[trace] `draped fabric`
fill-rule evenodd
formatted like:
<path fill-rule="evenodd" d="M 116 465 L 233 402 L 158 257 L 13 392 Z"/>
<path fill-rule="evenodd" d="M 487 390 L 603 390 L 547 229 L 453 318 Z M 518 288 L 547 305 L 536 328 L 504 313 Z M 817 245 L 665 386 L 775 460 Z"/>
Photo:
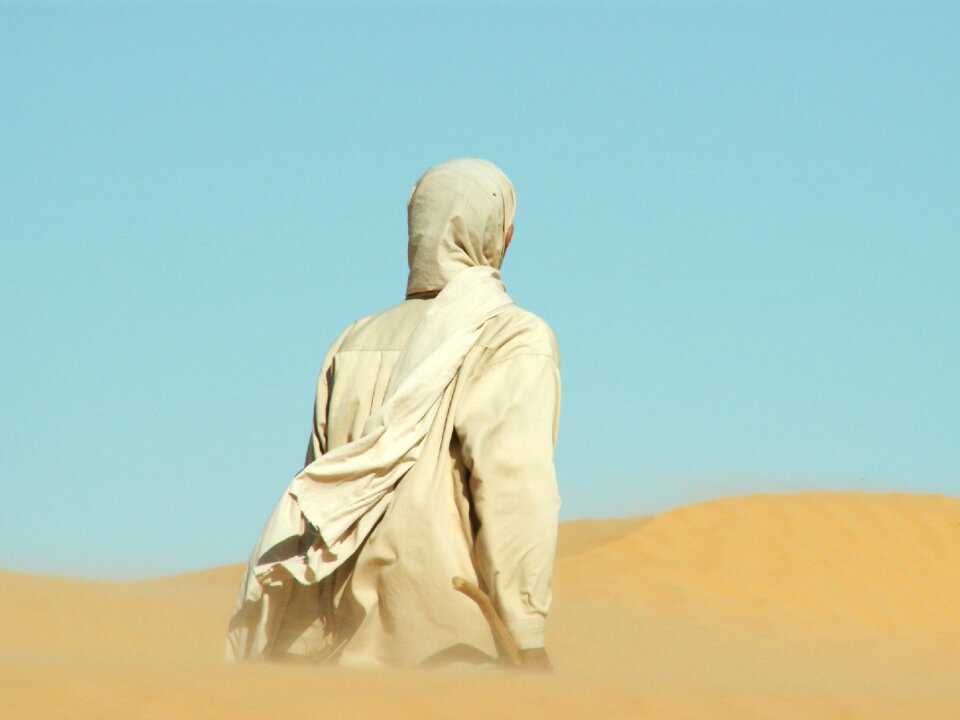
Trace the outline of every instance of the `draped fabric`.
<path fill-rule="evenodd" d="M 353 555 L 387 509 L 395 486 L 419 457 L 426 433 L 435 420 L 442 395 L 486 322 L 512 304 L 499 279 L 499 272 L 491 267 L 477 266 L 463 270 L 447 283 L 412 334 L 393 371 L 383 405 L 367 419 L 360 437 L 314 459 L 293 479 L 270 516 L 252 554 L 236 611 L 239 615 L 245 605 L 261 603 L 264 585 L 288 577 L 306 585 L 322 581 Z M 253 627 L 244 622 L 233 628 L 228 646 L 232 657 L 261 653 L 268 643 L 269 617 L 261 613 Z"/>
<path fill-rule="evenodd" d="M 309 654 L 325 659 L 336 654 L 342 664 L 412 664 L 456 646 L 488 654 L 494 649 L 484 620 L 448 587 L 451 574 L 463 575 L 487 587 L 521 647 L 542 645 L 558 505 L 552 461 L 559 393 L 556 345 L 544 322 L 515 307 L 498 275 L 515 206 L 513 186 L 499 168 L 484 160 L 460 159 L 432 167 L 416 183 L 408 201 L 408 299 L 400 305 L 350 325 L 332 345 L 320 373 L 313 430 L 306 465 L 290 482 L 263 528 L 238 591 L 227 643 L 229 659 Z M 319 644 L 323 652 L 302 649 Z"/>
<path fill-rule="evenodd" d="M 442 288 L 463 269 L 476 266 L 500 268 L 505 250 L 504 240 L 507 229 L 512 225 L 515 209 L 515 194 L 512 184 L 499 168 L 485 160 L 473 159 L 459 159 L 437 165 L 425 172 L 413 189 L 408 204 L 408 255 L 409 271 L 407 296 L 434 293 Z"/>

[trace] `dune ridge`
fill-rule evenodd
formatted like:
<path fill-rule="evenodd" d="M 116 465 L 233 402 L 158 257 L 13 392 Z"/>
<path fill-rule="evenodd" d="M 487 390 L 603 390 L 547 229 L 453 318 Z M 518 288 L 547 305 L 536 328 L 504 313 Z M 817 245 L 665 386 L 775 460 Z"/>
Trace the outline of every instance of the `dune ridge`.
<path fill-rule="evenodd" d="M 836 493 L 726 497 L 680 507 L 652 517 L 577 521 L 562 524 L 547 642 L 558 671 L 553 676 L 407 671 L 373 673 L 275 665 L 227 666 L 221 662 L 226 621 L 243 567 L 235 565 L 138 582 L 101 582 L 1 572 L 0 695 L 5 716 L 32 718 L 264 718 L 322 711 L 370 718 L 480 718 L 538 716 L 561 718 L 960 718 L 960 499 L 937 495 Z"/>

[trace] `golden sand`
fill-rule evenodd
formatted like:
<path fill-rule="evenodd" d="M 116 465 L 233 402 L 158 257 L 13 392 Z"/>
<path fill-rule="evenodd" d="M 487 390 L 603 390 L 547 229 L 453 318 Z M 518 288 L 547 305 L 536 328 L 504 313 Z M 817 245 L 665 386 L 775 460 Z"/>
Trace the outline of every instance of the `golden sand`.
<path fill-rule="evenodd" d="M 709 719 L 763 718 L 815 720 L 857 718 L 911 720 L 960 718 L 960 499 L 934 495 L 810 493 L 721 499 L 678 508 L 651 518 L 570 522 L 562 525 L 547 643 L 557 670 L 552 676 L 427 671 L 363 672 L 281 665 L 227 666 L 221 662 L 225 627 L 242 569 L 239 565 L 136 583 L 109 583 L 0 572 L 0 718 L 135 718 L 145 720 L 325 717 L 364 718 L 578 718 Z"/>

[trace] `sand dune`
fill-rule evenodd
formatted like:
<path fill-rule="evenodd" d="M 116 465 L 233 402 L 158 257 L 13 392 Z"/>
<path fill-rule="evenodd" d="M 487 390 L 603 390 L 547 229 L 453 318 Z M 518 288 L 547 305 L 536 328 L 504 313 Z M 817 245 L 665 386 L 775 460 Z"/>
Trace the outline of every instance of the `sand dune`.
<path fill-rule="evenodd" d="M 370 673 L 292 666 L 226 666 L 220 662 L 225 624 L 242 569 L 239 565 L 136 583 L 109 583 L 0 572 L 0 718 L 268 718 L 338 712 L 349 718 L 490 718 L 511 717 L 600 718 L 960 718 L 960 499 L 929 495 L 812 493 L 722 499 L 678 508 L 651 518 L 573 522 L 562 525 L 548 642 L 558 672 L 549 677 L 421 671 Z"/>

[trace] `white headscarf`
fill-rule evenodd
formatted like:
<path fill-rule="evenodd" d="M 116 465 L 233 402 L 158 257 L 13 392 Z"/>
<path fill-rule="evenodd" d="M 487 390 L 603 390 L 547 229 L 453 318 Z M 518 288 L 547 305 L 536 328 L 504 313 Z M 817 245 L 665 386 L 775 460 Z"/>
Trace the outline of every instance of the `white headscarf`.
<path fill-rule="evenodd" d="M 382 406 L 367 419 L 360 437 L 315 459 L 292 480 L 263 528 L 238 596 L 227 651 L 231 659 L 261 654 L 268 645 L 269 608 L 263 607 L 264 585 L 295 580 L 305 585 L 319 582 L 352 556 L 385 512 L 397 484 L 418 459 L 428 431 L 435 421 L 444 391 L 456 375 L 468 351 L 474 346 L 485 323 L 512 304 L 498 276 L 506 230 L 512 222 L 515 200 L 512 186 L 501 171 L 486 160 L 455 160 L 429 169 L 415 186 L 408 204 L 410 274 L 408 295 L 440 291 L 410 337 L 392 373 Z M 250 604 L 261 604 L 259 613 L 250 613 Z"/>
<path fill-rule="evenodd" d="M 444 287 L 454 276 L 467 267 L 482 266 L 500 268 L 505 249 L 504 243 L 507 230 L 513 223 L 515 208 L 515 194 L 511 182 L 498 167 L 485 160 L 465 158 L 442 163 L 427 170 L 412 189 L 408 203 L 408 262 L 410 270 L 406 296 L 435 293 Z"/>

